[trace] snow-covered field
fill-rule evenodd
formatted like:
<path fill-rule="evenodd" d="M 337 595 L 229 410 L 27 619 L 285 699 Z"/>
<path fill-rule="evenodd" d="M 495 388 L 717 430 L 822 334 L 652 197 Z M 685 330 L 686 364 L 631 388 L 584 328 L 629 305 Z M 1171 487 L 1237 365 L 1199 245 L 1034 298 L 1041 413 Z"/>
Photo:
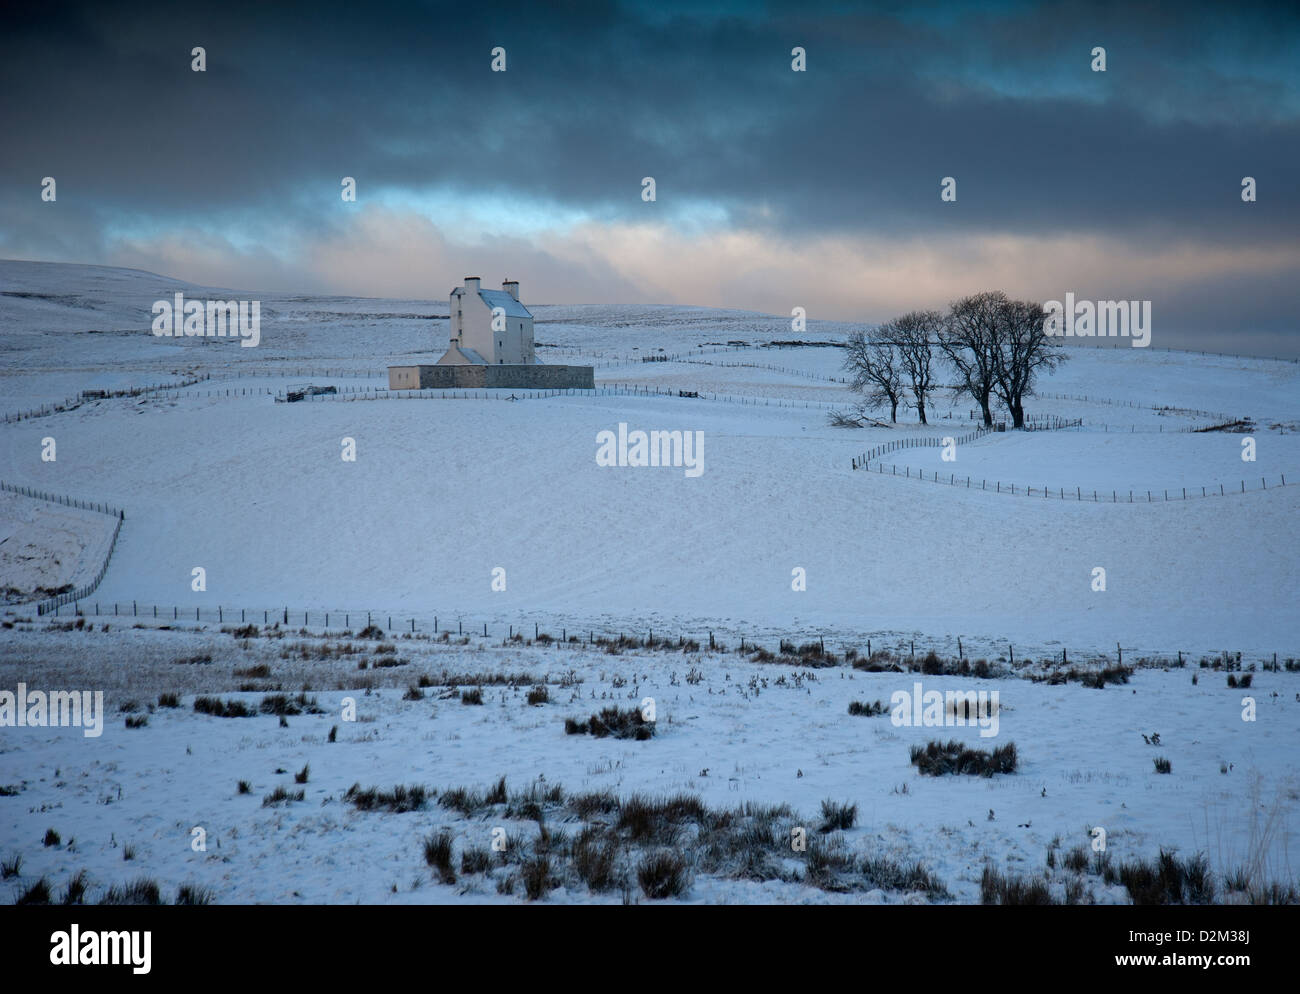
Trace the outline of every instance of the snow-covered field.
<path fill-rule="evenodd" d="M 113 531 L 113 520 L 96 512 L 25 497 L 11 492 L 0 492 L 0 595 L 19 604 L 34 597 L 52 596 L 64 588 L 80 586 L 90 581 L 98 565 L 107 554 Z"/>
<path fill-rule="evenodd" d="M 456 853 L 489 846 L 499 827 L 524 854 L 536 844 L 538 822 L 489 804 L 465 816 L 432 800 L 415 812 L 358 811 L 344 798 L 349 786 L 423 785 L 440 796 L 458 786 L 485 792 L 503 775 L 512 798 L 540 780 L 571 795 L 609 791 L 613 796 L 691 794 L 719 811 L 744 804 L 789 804 L 793 812 L 777 819 L 780 837 L 803 825 L 817 846 L 822 799 L 857 804 L 858 822 L 842 836 L 850 852 L 924 864 L 956 901 L 976 902 L 985 861 L 1018 873 L 1039 873 L 1055 838 L 1060 858 L 1103 828 L 1114 860 L 1153 856 L 1160 847 L 1205 853 L 1215 871 L 1234 872 L 1261 854 L 1271 879 L 1294 879 L 1295 857 L 1286 851 L 1300 797 L 1293 764 L 1300 723 L 1300 673 L 1256 673 L 1257 722 L 1242 722 L 1240 698 L 1221 673 L 1197 668 L 1139 669 L 1129 683 L 1096 689 L 1008 678 L 988 680 L 755 663 L 731 653 L 629 651 L 613 656 L 581 646 L 504 646 L 477 638 L 463 646 L 396 638 L 397 668 L 357 670 L 357 659 L 381 659 L 376 641 L 336 640 L 361 651 L 337 662 L 299 657 L 322 643 L 293 636 L 239 642 L 231 635 L 112 629 L 106 633 L 11 633 L 2 683 L 108 688 L 105 732 L 90 739 L 78 728 L 6 730 L 0 783 L 22 787 L 0 807 L 4 851 L 25 854 L 26 875 L 61 882 L 83 867 L 103 887 L 148 871 L 170 892 L 184 881 L 206 886 L 219 902 L 503 901 L 496 883 L 520 869 L 514 862 L 486 873 L 459 873 L 455 885 L 430 880 L 419 846 L 432 831 L 451 829 Z M 850 716 L 849 701 L 884 701 L 920 682 L 925 689 L 999 691 L 998 735 L 982 739 L 977 728 L 896 727 L 889 716 Z M 904 901 L 909 893 L 866 885 L 842 893 L 799 882 L 806 856 L 786 851 L 779 869 L 794 879 L 762 881 L 697 871 L 689 901 Z M 983 748 L 1014 742 L 1022 760 L 1018 773 L 992 777 L 921 777 L 909 763 L 909 747 L 939 736 Z M 193 713 L 194 693 L 220 693 L 257 707 L 265 693 L 223 693 L 241 682 L 294 691 L 306 685 L 324 714 L 225 718 Z M 648 697 L 656 703 L 657 732 L 648 742 L 565 734 L 564 718 L 582 719 L 611 704 L 639 708 Z M 529 706 L 528 684 L 483 687 L 483 706 L 463 705 L 454 690 L 498 673 L 549 683 L 550 703 Z M 263 798 L 309 766 L 303 801 L 264 807 Z M 576 838 L 584 822 L 560 803 L 545 809 L 547 828 Z M 123 722 L 169 690 L 181 695 L 182 708 L 153 710 L 145 727 L 127 730 Z M 570 873 L 550 900 L 622 900 L 620 891 L 593 895 Z M 1100 903 L 1127 901 L 1123 888 L 1088 876 L 1089 892 Z M 687 824 L 678 848 L 696 857 L 700 828 Z M 421 701 L 403 699 L 422 674 L 434 682 Z M 252 682 L 232 675 L 267 664 L 272 675 Z M 195 826 L 206 831 L 206 853 L 191 849 Z M 347 697 L 356 700 L 356 723 L 340 719 Z M 1270 818 L 1275 824 L 1263 855 L 1257 838 Z M 61 846 L 39 845 L 49 827 L 60 833 Z M 1154 772 L 1157 756 L 1171 759 L 1170 775 Z M 1058 896 L 1070 874 L 1055 876 Z"/>
<path fill-rule="evenodd" d="M 23 854 L 22 880 L 48 873 L 56 884 L 83 866 L 103 886 L 145 871 L 171 887 L 192 879 L 223 901 L 504 900 L 496 885 L 519 865 L 432 883 L 419 842 L 445 823 L 459 853 L 501 827 L 529 841 L 538 824 L 486 806 L 463 818 L 433 800 L 415 813 L 358 812 L 342 797 L 350 785 L 488 788 L 504 775 L 513 794 L 542 777 L 569 792 L 693 793 L 707 805 L 790 804 L 775 827 L 816 826 L 826 797 L 859 805 L 845 850 L 924 862 L 957 901 L 977 900 L 984 863 L 1038 872 L 1054 837 L 1068 850 L 1103 825 L 1116 859 L 1201 850 L 1221 873 L 1247 862 L 1269 815 L 1268 872 L 1295 882 L 1284 836 L 1297 828 L 1300 674 L 1261 668 L 1300 655 L 1295 617 L 1300 466 L 1300 363 L 1077 346 L 1028 413 L 1084 421 L 1074 430 L 989 435 L 958 447 L 952 463 L 933 446 L 890 452 L 885 474 L 851 468 L 859 454 L 899 437 L 940 439 L 972 430 L 969 402 L 942 396 L 928 426 L 833 429 L 827 413 L 852 406 L 838 347 L 768 348 L 769 341 L 842 341 L 851 326 L 812 320 L 801 336 L 782 317 L 681 307 L 533 306 L 541 361 L 596 364 L 595 395 L 380 399 L 388 362 L 434 361 L 446 342 L 446 302 L 306 297 L 206 289 L 135 271 L 3 261 L 0 265 L 0 414 L 19 414 L 78 394 L 212 377 L 172 392 L 82 402 L 72 411 L 0 423 L 0 480 L 124 508 L 126 516 L 105 580 L 81 607 L 97 631 L 51 631 L 32 607 L 9 607 L 0 640 L 0 689 L 106 689 L 104 735 L 86 739 L 79 729 L 0 728 L 0 813 L 0 858 Z M 33 589 L 83 581 L 102 562 L 109 518 L 8 494 L 0 502 L 0 586 Z M 703 857 L 705 829 L 689 824 L 675 842 L 696 863 L 690 901 L 903 900 L 908 888 L 811 886 L 794 852 L 762 883 Z M 920 680 L 941 690 L 1000 690 L 999 735 L 984 741 L 974 729 L 919 729 L 847 714 L 848 702 L 884 700 Z M 150 303 L 177 293 L 262 300 L 261 346 L 150 336 Z M 993 663 L 992 679 L 757 662 L 735 652 L 740 643 L 824 642 L 828 651 L 890 649 L 903 670 L 927 651 Z M 596 465 L 597 433 L 633 429 L 702 432 L 704 472 Z M 285 643 L 346 644 L 340 613 L 372 610 L 408 665 L 359 671 L 354 660 L 281 660 Z M 1019 772 L 987 778 L 919 776 L 907 748 L 941 736 L 983 747 L 1016 742 Z M 648 697 L 657 702 L 657 735 L 646 743 L 565 735 L 564 720 Z M 296 693 L 308 683 L 325 714 L 223 719 L 193 712 L 194 694 L 235 695 L 256 707 L 268 687 Z M 694 638 L 700 652 L 503 645 L 510 631 Z M 1104 690 L 1020 679 L 1010 659 L 1109 665 L 1156 661 Z M 485 686 L 482 708 L 441 695 L 491 672 L 549 674 L 550 703 L 528 706 L 525 686 Z M 219 631 L 223 620 L 309 612 L 311 636 L 241 641 Z M 1250 691 L 1228 689 L 1225 673 L 1198 666 L 1225 651 L 1254 673 Z M 128 730 L 120 707 L 176 692 L 182 701 Z M 301 404 L 275 403 L 273 394 L 305 381 L 353 391 Z M 304 801 L 263 808 L 261 797 L 309 765 Z M 566 877 L 551 900 L 623 899 Z M 574 835 L 586 817 L 557 800 L 545 823 Z M 432 642 L 438 628 L 491 634 L 463 645 Z M 1096 901 L 1127 900 L 1124 888 L 1092 879 Z M 1185 430 L 1252 418 L 1250 433 Z M 207 853 L 190 850 L 192 827 L 208 831 Z M 1242 693 L 1256 699 L 1258 721 L 1242 721 Z M 346 696 L 358 701 L 356 724 L 340 718 Z M 344 438 L 356 440 L 356 462 L 339 458 Z M 402 700 L 423 673 L 425 700 Z M 45 438 L 57 439 L 57 460 L 41 460 Z M 734 651 L 707 652 L 710 631 Z M 263 662 L 271 676 L 237 676 Z M 40 846 L 48 827 L 64 841 Z"/>

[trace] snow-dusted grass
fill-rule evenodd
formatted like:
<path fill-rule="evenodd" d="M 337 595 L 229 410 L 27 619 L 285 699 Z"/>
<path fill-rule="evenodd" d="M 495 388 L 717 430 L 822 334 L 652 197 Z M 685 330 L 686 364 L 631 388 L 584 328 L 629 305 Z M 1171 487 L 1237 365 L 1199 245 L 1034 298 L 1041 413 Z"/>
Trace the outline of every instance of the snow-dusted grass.
<path fill-rule="evenodd" d="M 525 899 L 526 864 L 551 845 L 554 901 L 623 900 L 623 887 L 594 891 L 578 876 L 572 844 L 593 824 L 581 859 L 594 860 L 610 825 L 623 824 L 617 867 L 638 899 L 635 867 L 662 847 L 659 829 L 633 830 L 624 811 L 633 798 L 691 797 L 715 813 L 744 804 L 790 808 L 769 826 L 774 841 L 722 857 L 728 835 L 702 814 L 674 822 L 673 837 L 693 880 L 683 899 L 697 901 L 979 900 L 984 864 L 1037 875 L 1054 838 L 1066 849 L 1091 843 L 1091 828 L 1104 827 L 1112 860 L 1154 859 L 1162 848 L 1205 855 L 1220 877 L 1266 865 L 1272 880 L 1295 881 L 1288 849 L 1300 795 L 1290 759 L 1300 724 L 1300 675 L 1256 671 L 1257 722 L 1242 722 L 1240 694 L 1216 679 L 1191 683 L 1192 668 L 1139 668 L 1128 683 L 1100 689 L 1003 677 L 990 680 L 753 663 L 735 653 L 599 652 L 584 646 L 450 645 L 419 639 L 398 640 L 407 666 L 361 673 L 348 655 L 280 656 L 285 639 L 204 636 L 212 662 L 171 662 L 197 641 L 191 633 L 124 629 L 107 632 L 10 632 L 13 651 L 0 666 L 0 686 L 37 673 L 45 687 L 110 687 L 110 718 L 102 739 L 83 739 L 80 729 L 10 729 L 0 753 L 0 782 L 20 789 L 0 802 L 0 856 L 23 855 L 22 884 L 44 875 L 57 884 L 85 868 L 93 893 L 148 871 L 167 894 L 186 881 L 211 889 L 215 901 L 472 902 Z M 853 699 L 888 700 L 919 681 L 927 688 L 1000 691 L 999 734 L 990 740 L 973 727 L 899 727 L 885 713 L 865 720 L 847 713 Z M 923 776 L 910 763 L 909 750 L 938 738 L 987 749 L 1015 741 L 1018 768 L 989 778 Z M 645 741 L 565 735 L 564 721 L 607 706 L 638 707 L 655 701 L 656 735 Z M 457 873 L 454 887 L 425 863 L 424 839 L 449 832 L 453 869 L 487 849 L 492 870 Z M 259 705 L 275 687 L 305 688 L 324 713 L 290 715 L 287 728 Z M 163 684 L 181 693 L 182 708 L 155 708 L 146 727 L 127 731 L 116 713 L 129 694 L 144 706 Z M 194 712 L 198 689 L 243 702 L 254 716 L 233 721 Z M 888 886 L 883 862 L 909 866 L 918 860 L 944 891 Z M 358 791 L 391 796 L 397 786 L 428 791 L 418 804 L 357 804 Z M 1129 900 L 1122 885 L 1095 878 L 1083 892 L 1102 902 Z M 857 811 L 822 842 L 826 800 Z M 257 660 L 271 667 L 256 691 L 231 691 L 249 681 L 234 674 Z M 457 691 L 480 680 L 484 706 L 462 707 Z M 403 690 L 424 676 L 430 685 L 424 700 L 404 700 Z M 804 854 L 788 845 L 795 826 L 816 838 Z M 529 690 L 545 681 L 551 703 L 529 705 Z M 512 840 L 506 857 L 490 849 L 498 827 Z M 189 848 L 195 826 L 207 832 L 207 853 Z M 1157 754 L 1173 760 L 1169 776 L 1152 768 Z M 62 847 L 40 845 L 50 827 L 61 835 Z M 356 701 L 356 722 L 342 720 L 347 697 Z M 497 891 L 516 875 L 512 895 Z"/>

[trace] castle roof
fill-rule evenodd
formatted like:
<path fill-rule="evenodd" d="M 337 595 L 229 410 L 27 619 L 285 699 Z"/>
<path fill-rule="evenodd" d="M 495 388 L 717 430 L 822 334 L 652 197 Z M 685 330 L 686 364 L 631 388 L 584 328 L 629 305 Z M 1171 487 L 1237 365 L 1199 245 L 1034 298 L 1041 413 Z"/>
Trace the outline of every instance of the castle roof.
<path fill-rule="evenodd" d="M 500 290 L 480 289 L 479 296 L 490 309 L 498 307 L 503 308 L 505 314 L 510 317 L 527 318 L 534 317 L 527 309 L 508 292 Z"/>

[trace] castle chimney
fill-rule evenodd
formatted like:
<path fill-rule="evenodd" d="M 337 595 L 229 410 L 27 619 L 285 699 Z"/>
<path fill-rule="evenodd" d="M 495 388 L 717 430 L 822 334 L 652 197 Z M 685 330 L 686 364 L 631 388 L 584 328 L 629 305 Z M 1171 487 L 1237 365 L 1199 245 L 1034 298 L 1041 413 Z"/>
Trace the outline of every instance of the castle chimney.
<path fill-rule="evenodd" d="M 505 280 L 502 285 L 503 289 L 510 294 L 515 301 L 519 301 L 519 282 L 515 281 Z"/>
<path fill-rule="evenodd" d="M 480 277 L 464 277 L 464 283 L 467 293 L 477 295 L 479 291 Z"/>

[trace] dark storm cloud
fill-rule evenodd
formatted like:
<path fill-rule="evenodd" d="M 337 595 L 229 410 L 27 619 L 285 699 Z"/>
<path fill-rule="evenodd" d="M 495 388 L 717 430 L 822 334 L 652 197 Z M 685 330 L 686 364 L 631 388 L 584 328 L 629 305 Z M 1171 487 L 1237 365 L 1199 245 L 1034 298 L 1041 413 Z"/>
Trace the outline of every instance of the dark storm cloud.
<path fill-rule="evenodd" d="M 0 248 L 91 260 L 115 226 L 134 219 L 160 227 L 227 223 L 235 230 L 251 215 L 310 239 L 337 233 L 339 178 L 354 175 L 361 189 L 509 197 L 580 212 L 601 221 L 644 221 L 639 180 L 654 175 L 659 185 L 658 217 L 681 223 L 702 203 L 729 227 L 772 236 L 1102 235 L 1139 247 L 1186 241 L 1223 247 L 1295 249 L 1300 219 L 1300 87 L 1295 56 L 1300 30 L 1296 13 L 1274 6 L 1083 4 L 801 4 L 578 3 L 501 5 L 396 3 L 107 7 L 51 4 L 10 14 L 0 45 Z M 35 196 L 43 175 L 58 177 L 60 212 L 53 216 Z M 1243 175 L 1257 178 L 1261 202 L 1243 206 L 1238 191 Z M 489 72 L 490 49 L 500 44 L 508 52 L 508 72 Z M 940 204 L 939 182 L 957 178 L 958 204 Z M 1107 47 L 1108 72 L 1088 69 L 1093 45 Z M 190 72 L 190 49 L 206 47 L 207 73 Z M 790 49 L 807 49 L 808 72 L 790 72 Z"/>
<path fill-rule="evenodd" d="M 640 177 L 654 174 L 666 195 L 713 200 L 750 224 L 760 202 L 775 212 L 767 222 L 787 229 L 928 226 L 1029 231 L 1061 228 L 1209 230 L 1255 238 L 1281 237 L 1296 226 L 1300 145 L 1294 77 L 1259 81 L 1243 63 L 1231 105 L 1201 114 L 1224 61 L 1187 64 L 1187 50 L 1246 54 L 1270 42 L 1248 34 L 1262 23 L 1247 10 L 1240 15 L 1241 38 L 1202 36 L 1220 21 L 1208 13 L 1198 36 L 1196 11 L 1131 8 L 922 8 L 909 14 L 824 12 L 809 7 L 709 13 L 687 6 L 676 15 L 611 4 L 521 5 L 516 8 L 395 4 L 271 6 L 235 4 L 204 11 L 134 6 L 126 10 L 50 6 L 15 20 L 2 45 L 6 188 L 49 173 L 93 203 L 175 213 L 260 204 L 284 210 L 335 191 L 341 175 L 354 175 L 368 186 L 445 187 L 524 194 L 614 217 L 638 211 Z M 1240 210 L 1236 187 L 1247 173 L 1258 177 L 1268 205 L 1249 218 Z M 960 211 L 939 206 L 939 179 L 957 177 Z M 1091 73 L 1087 54 L 1094 43 L 1108 45 L 1109 72 Z M 1267 26 L 1274 47 L 1297 39 L 1293 20 Z M 808 49 L 809 72 L 791 73 L 789 51 L 796 43 Z M 489 50 L 504 45 L 510 71 L 488 72 Z M 190 47 L 207 48 L 207 73 L 189 72 Z M 1035 79 L 1056 83 L 1047 97 L 1032 93 Z"/>

